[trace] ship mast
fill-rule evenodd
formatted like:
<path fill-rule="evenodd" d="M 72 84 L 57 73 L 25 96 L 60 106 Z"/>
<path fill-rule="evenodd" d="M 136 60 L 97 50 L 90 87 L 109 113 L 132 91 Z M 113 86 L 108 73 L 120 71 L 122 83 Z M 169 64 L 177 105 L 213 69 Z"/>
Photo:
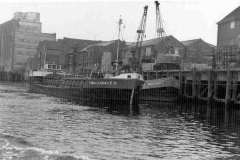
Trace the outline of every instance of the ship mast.
<path fill-rule="evenodd" d="M 121 14 L 120 17 L 118 24 L 119 30 L 118 35 L 118 39 L 117 52 L 116 66 L 116 75 L 120 74 L 118 72 L 118 67 L 119 57 L 118 59 L 119 55 L 118 57 L 119 53 L 119 41 L 121 29 L 121 24 L 124 24 L 122 23 Z"/>

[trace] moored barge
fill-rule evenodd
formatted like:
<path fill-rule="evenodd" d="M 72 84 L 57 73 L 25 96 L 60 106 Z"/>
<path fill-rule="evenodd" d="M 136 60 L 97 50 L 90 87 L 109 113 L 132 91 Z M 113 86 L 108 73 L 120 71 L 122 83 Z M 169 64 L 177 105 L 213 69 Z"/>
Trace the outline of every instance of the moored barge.
<path fill-rule="evenodd" d="M 36 74 L 30 77 L 30 91 L 37 93 L 42 93 L 61 98 L 63 98 L 75 101 L 92 102 L 101 102 L 115 104 L 113 103 L 124 104 L 138 104 L 139 93 L 141 89 L 144 82 L 140 77 L 140 75 L 135 73 L 128 73 L 113 77 L 109 78 L 104 78 L 100 73 L 94 75 L 98 75 L 97 76 L 85 77 L 65 77 L 65 78 L 61 75 L 55 74 L 51 74 L 44 76 L 38 73 L 34 73 Z"/>

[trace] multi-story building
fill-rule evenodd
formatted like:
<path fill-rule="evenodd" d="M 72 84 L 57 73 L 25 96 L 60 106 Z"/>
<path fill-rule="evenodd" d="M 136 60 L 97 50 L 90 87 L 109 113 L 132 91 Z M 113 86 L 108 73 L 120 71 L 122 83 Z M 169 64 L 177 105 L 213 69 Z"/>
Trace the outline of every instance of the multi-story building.
<path fill-rule="evenodd" d="M 63 41 L 64 40 L 60 39 L 57 41 L 43 41 L 39 42 L 39 43 L 36 56 L 34 58 L 32 61 L 32 65 L 31 70 L 54 70 L 59 71 L 62 69 L 64 50 L 63 45 Z"/>
<path fill-rule="evenodd" d="M 133 43 L 126 47 L 122 49 L 120 58 L 123 59 L 128 56 L 129 56 L 129 54 L 135 55 L 135 58 L 139 58 L 138 55 L 141 58 L 148 57 L 150 57 L 156 59 L 157 61 L 161 61 L 161 57 L 167 52 L 167 48 L 168 44 L 169 44 L 174 47 L 174 54 L 177 54 L 181 56 L 184 56 L 185 50 L 185 46 L 179 41 L 174 37 L 170 35 L 170 36 L 165 37 L 161 38 L 157 38 L 143 41 L 141 46 L 140 55 L 135 54 L 136 50 L 136 43 Z"/>
<path fill-rule="evenodd" d="M 218 27 L 217 43 L 217 47 L 218 46 L 235 45 L 240 47 L 240 6 L 238 7 L 230 13 L 217 23 Z"/>
<path fill-rule="evenodd" d="M 44 40 L 46 41 L 40 41 L 38 46 L 37 49 L 37 53 L 35 57 L 30 59 L 29 58 L 27 62 L 25 65 L 25 70 L 26 70 L 25 74 L 25 78 L 26 80 L 30 72 L 28 71 L 39 70 L 44 70 L 57 71 L 70 72 L 69 69 L 69 64 L 72 60 L 71 59 L 71 53 L 74 53 L 81 50 L 86 47 L 93 44 L 98 43 L 100 42 L 98 41 L 87 40 L 81 39 L 76 39 L 68 38 L 64 37 L 63 39 L 59 39 L 56 41 L 50 41 Z"/>
<path fill-rule="evenodd" d="M 186 46 L 184 61 L 185 62 L 193 63 L 206 64 L 210 64 L 212 63 L 212 59 L 214 52 L 215 46 L 204 41 L 200 38 L 201 39 L 196 39 L 184 41 L 181 42 Z"/>
<path fill-rule="evenodd" d="M 114 68 L 117 57 L 118 41 L 114 39 L 114 41 L 103 42 L 87 46 L 81 50 L 80 51 L 76 49 L 72 52 L 67 55 L 67 56 L 69 60 L 67 63 L 68 68 L 68 72 L 78 74 L 82 74 L 81 73 L 92 69 L 97 68 L 103 71 L 104 72 L 111 72 Z M 125 42 L 119 40 L 119 51 L 126 46 Z M 120 52 L 119 52 L 119 56 L 120 56 Z"/>
<path fill-rule="evenodd" d="M 63 39 L 64 55 L 63 59 L 64 63 L 63 62 L 62 68 L 65 72 L 69 72 L 69 67 L 70 69 L 69 63 L 71 63 L 71 56 L 69 56 L 69 54 L 74 53 L 76 53 L 80 51 L 86 47 L 90 45 L 96 44 L 102 42 L 100 41 L 95 41 L 91 40 L 79 39 L 68 38 L 64 37 Z"/>
<path fill-rule="evenodd" d="M 27 59 L 32 58 L 36 55 L 39 42 L 45 40 L 51 41 L 55 41 L 56 37 L 56 34 L 42 33 L 42 24 L 40 21 L 40 13 L 28 12 L 24 13 L 20 12 L 15 12 L 13 19 L 6 22 L 0 25 L 0 67 L 7 71 L 24 71 L 24 64 L 29 60 Z"/>
<path fill-rule="evenodd" d="M 227 68 L 228 66 L 233 64 L 237 62 L 237 57 L 240 53 L 240 6 L 234 10 L 227 15 L 221 20 L 217 23 L 218 27 L 217 42 L 217 47 L 215 55 L 216 67 L 219 68 Z"/>

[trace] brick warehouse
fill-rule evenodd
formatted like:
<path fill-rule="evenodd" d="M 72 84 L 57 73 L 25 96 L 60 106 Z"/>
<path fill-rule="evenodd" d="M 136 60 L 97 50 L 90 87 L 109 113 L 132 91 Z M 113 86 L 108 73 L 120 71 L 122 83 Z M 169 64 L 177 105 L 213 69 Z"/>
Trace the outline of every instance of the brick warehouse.
<path fill-rule="evenodd" d="M 43 41 L 39 42 L 37 53 L 35 57 L 33 59 L 31 69 L 34 70 L 60 70 L 62 69 L 63 57 L 62 57 L 64 54 L 63 41 L 64 40 L 60 39 L 57 41 Z"/>
<path fill-rule="evenodd" d="M 69 52 L 66 56 L 67 72 L 76 74 L 80 73 L 84 70 L 94 69 L 96 66 L 100 67 L 103 72 L 113 71 L 114 67 L 112 67 L 113 63 L 116 61 L 117 53 L 117 49 L 118 41 L 116 40 L 112 40 L 114 41 L 102 42 L 97 44 L 89 45 L 84 48 L 80 50 L 77 48 L 71 52 Z M 119 50 L 120 50 L 125 47 L 126 47 L 126 45 L 125 41 L 120 41 L 119 39 Z"/>
<path fill-rule="evenodd" d="M 181 41 L 186 47 L 185 53 L 184 62 L 196 63 L 203 64 L 203 63 L 207 64 L 211 64 L 212 62 L 212 58 L 214 51 L 216 47 L 217 46 L 215 46 L 204 41 L 200 38 L 198 39 L 189 40 L 185 41 Z"/>
<path fill-rule="evenodd" d="M 24 64 L 28 61 L 29 58 L 33 58 L 36 54 L 39 42 L 44 40 L 55 41 L 56 37 L 56 34 L 42 33 L 42 24 L 40 21 L 40 13 L 28 12 L 25 13 L 18 12 L 14 13 L 14 18 L 0 25 L 0 67 L 6 71 L 18 71 L 23 72 L 24 68 Z"/>
<path fill-rule="evenodd" d="M 232 45 L 240 46 L 240 6 L 234 10 L 217 23 L 218 27 L 217 44 L 217 46 L 221 46 Z"/>
<path fill-rule="evenodd" d="M 163 57 L 164 55 L 167 51 L 167 45 L 165 44 L 169 43 L 174 47 L 174 51 L 170 51 L 173 52 L 174 52 L 174 54 L 184 57 L 185 50 L 185 46 L 179 41 L 174 37 L 171 35 L 169 35 L 169 36 L 161 38 L 157 38 L 143 41 L 142 43 L 140 55 L 135 54 L 136 47 L 136 43 L 133 43 L 126 47 L 121 50 L 120 58 L 125 64 L 132 65 L 132 63 L 129 57 L 131 57 L 135 56 L 135 58 L 145 59 L 149 59 L 149 62 L 143 62 L 142 65 L 142 69 L 146 71 L 147 70 L 151 70 L 153 69 L 153 65 L 156 63 L 163 61 Z"/>
<path fill-rule="evenodd" d="M 99 43 L 102 41 L 96 41 L 80 39 L 76 39 L 64 37 L 63 39 L 59 39 L 56 41 L 47 41 L 47 40 L 39 42 L 38 48 L 37 49 L 37 53 L 35 57 L 28 60 L 25 67 L 27 71 L 32 70 L 41 70 L 41 69 L 54 71 L 52 70 L 59 70 L 63 71 L 68 72 L 69 66 L 67 65 L 68 59 L 65 59 L 67 54 L 72 52 L 73 48 L 76 48 L 77 50 L 81 50 L 86 47 L 93 44 Z M 25 78 L 27 78 L 28 72 L 25 73 Z"/>
<path fill-rule="evenodd" d="M 174 52 L 182 56 L 184 55 L 184 52 L 185 46 L 179 41 L 174 37 L 171 35 L 160 39 L 158 38 L 147 40 L 146 40 L 142 42 L 141 53 L 140 57 L 152 57 L 158 59 L 156 58 L 160 55 L 158 54 L 165 54 L 166 50 L 166 46 L 165 42 L 170 41 L 170 44 L 174 46 L 175 50 Z M 134 54 L 136 45 L 137 44 L 133 43 L 128 46 L 122 49 L 120 57 L 122 59 L 124 59 L 127 53 L 130 52 L 134 55 L 136 55 L 135 52 Z"/>
<path fill-rule="evenodd" d="M 217 23 L 218 27 L 217 38 L 217 47 L 214 60 L 216 63 L 216 67 L 219 68 L 227 68 L 229 65 L 232 66 L 237 62 L 237 55 L 239 55 L 240 39 L 240 6 L 239 6 L 231 12 L 218 22 Z"/>

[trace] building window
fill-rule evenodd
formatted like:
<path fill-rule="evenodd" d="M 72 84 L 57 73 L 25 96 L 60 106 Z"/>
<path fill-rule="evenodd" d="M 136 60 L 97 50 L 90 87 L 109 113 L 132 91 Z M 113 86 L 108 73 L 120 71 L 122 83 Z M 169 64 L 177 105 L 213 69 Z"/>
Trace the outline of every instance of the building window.
<path fill-rule="evenodd" d="M 146 48 L 141 48 L 141 55 L 146 55 Z"/>
<path fill-rule="evenodd" d="M 238 26 L 240 25 L 240 20 L 237 20 L 236 23 L 237 27 Z"/>
<path fill-rule="evenodd" d="M 81 67 L 81 63 L 79 63 L 79 67 Z"/>
<path fill-rule="evenodd" d="M 61 70 L 61 65 L 58 65 L 57 68 L 59 70 Z"/>
<path fill-rule="evenodd" d="M 233 45 L 234 43 L 234 42 L 233 38 L 229 38 L 229 45 Z"/>
<path fill-rule="evenodd" d="M 235 21 L 231 21 L 231 25 L 230 27 L 232 30 L 235 26 Z"/>
<path fill-rule="evenodd" d="M 145 55 L 147 56 L 151 56 L 151 47 L 146 47 Z"/>
<path fill-rule="evenodd" d="M 56 69 L 56 65 L 52 65 L 52 68 L 55 69 Z"/>
<path fill-rule="evenodd" d="M 179 49 L 177 48 L 175 48 L 174 53 L 178 55 L 179 55 Z"/>
<path fill-rule="evenodd" d="M 48 65 L 48 69 L 51 69 L 52 67 L 52 65 Z"/>

